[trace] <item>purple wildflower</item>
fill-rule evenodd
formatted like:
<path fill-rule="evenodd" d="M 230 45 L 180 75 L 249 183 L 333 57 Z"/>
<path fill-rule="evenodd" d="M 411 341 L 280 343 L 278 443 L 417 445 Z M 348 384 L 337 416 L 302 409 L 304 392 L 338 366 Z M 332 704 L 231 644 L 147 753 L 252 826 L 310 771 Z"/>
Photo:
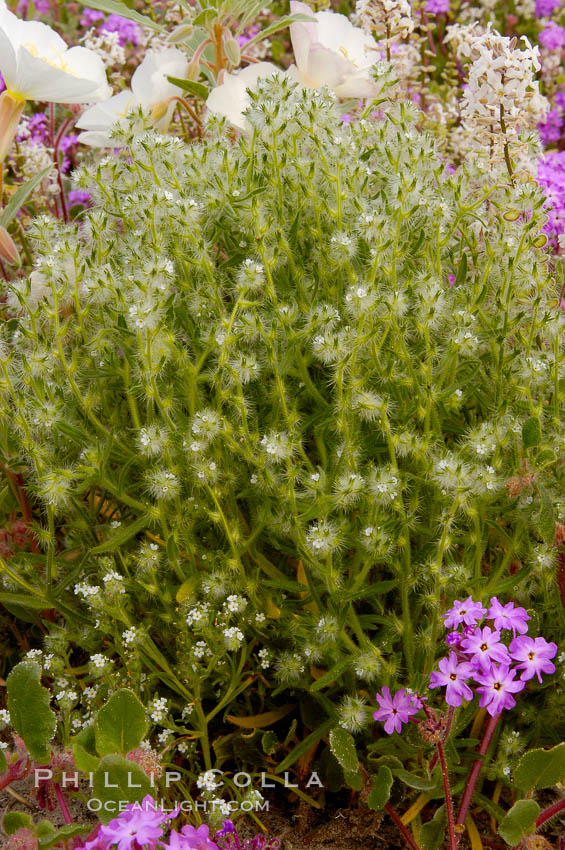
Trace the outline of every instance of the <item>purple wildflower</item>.
<path fill-rule="evenodd" d="M 561 0 L 536 0 L 535 9 L 535 14 L 537 18 L 547 18 L 551 17 L 554 11 L 560 9 L 561 5 Z"/>
<path fill-rule="evenodd" d="M 560 140 L 563 128 L 563 114 L 558 108 L 549 110 L 546 114 L 543 122 L 538 123 L 537 128 L 542 142 L 545 147 L 555 144 Z"/>
<path fill-rule="evenodd" d="M 162 844 L 163 850 L 219 850 L 218 845 L 209 839 L 209 827 L 203 824 L 197 828 L 189 825 L 183 827 L 182 832 L 178 833 L 176 830 L 172 830 L 169 837 L 169 843 Z"/>
<path fill-rule="evenodd" d="M 470 701 L 473 699 L 473 693 L 469 686 L 466 684 L 466 680 L 474 674 L 475 670 L 474 666 L 468 662 L 459 662 L 455 652 L 450 652 L 449 658 L 442 658 L 438 664 L 440 672 L 433 671 L 431 674 L 429 688 L 434 688 L 442 686 L 446 686 L 446 691 L 445 698 L 448 705 L 456 707 L 461 705 L 463 699 Z"/>
<path fill-rule="evenodd" d="M 374 719 L 384 721 L 384 729 L 387 734 L 392 734 L 393 731 L 401 732 L 403 723 L 407 723 L 410 716 L 417 713 L 421 705 L 421 701 L 417 701 L 419 704 L 414 705 L 415 699 L 412 694 L 407 694 L 406 689 L 401 689 L 392 698 L 389 687 L 384 686 L 382 690 L 381 694 L 377 693 L 376 698 L 380 707 L 373 715 Z"/>
<path fill-rule="evenodd" d="M 98 10 L 93 9 L 89 8 L 84 8 L 82 11 L 82 16 L 80 20 L 80 25 L 85 28 L 90 28 L 104 19 L 104 13 Z"/>
<path fill-rule="evenodd" d="M 140 44 L 142 33 L 141 29 L 136 23 L 116 14 L 110 14 L 109 16 L 99 28 L 99 32 L 118 32 L 120 45 L 123 46 L 128 43 L 136 46 Z"/>
<path fill-rule="evenodd" d="M 496 597 L 492 597 L 490 601 L 491 605 L 487 613 L 487 619 L 493 620 L 494 627 L 498 630 L 512 630 L 515 637 L 517 631 L 520 634 L 525 634 L 528 630 L 527 621 L 531 619 L 526 610 L 522 607 L 515 607 L 514 603 L 511 601 L 503 605 Z"/>
<path fill-rule="evenodd" d="M 509 665 L 504 665 L 491 665 L 489 669 L 481 674 L 476 672 L 474 678 L 480 685 L 476 690 L 481 695 L 479 703 L 481 708 L 486 707 L 489 714 L 494 717 L 504 709 L 512 709 L 517 703 L 512 695 L 522 690 L 525 686 L 525 682 L 519 680 L 515 682 L 516 669 L 509 670 Z"/>
<path fill-rule="evenodd" d="M 486 671 L 491 663 L 495 662 L 509 665 L 511 660 L 508 654 L 508 650 L 506 646 L 500 642 L 500 631 L 494 631 L 488 626 L 482 629 L 477 628 L 475 632 L 464 639 L 461 644 L 461 649 L 471 657 L 471 661 L 479 667 L 482 671 Z"/>
<path fill-rule="evenodd" d="M 129 804 L 123 812 L 116 818 L 110 821 L 108 825 L 102 825 L 97 838 L 105 839 L 110 847 L 115 843 L 118 850 L 132 850 L 145 844 L 153 845 L 162 835 L 162 824 L 166 819 L 176 816 L 177 812 L 166 814 L 161 810 L 155 808 L 155 802 L 149 794 L 139 803 Z"/>
<path fill-rule="evenodd" d="M 258 24 L 254 24 L 243 31 L 237 38 L 238 43 L 241 49 L 254 37 L 258 34 L 260 30 L 260 26 Z"/>
<path fill-rule="evenodd" d="M 476 624 L 486 613 L 486 608 L 483 607 L 480 602 L 474 602 L 470 595 L 465 601 L 455 600 L 452 608 L 448 610 L 444 616 L 444 623 L 446 628 L 455 628 L 463 623 L 468 626 Z"/>
<path fill-rule="evenodd" d="M 557 645 L 553 642 L 548 643 L 543 637 L 532 638 L 527 636 L 518 636 L 512 641 L 509 648 L 514 661 L 518 661 L 517 670 L 522 668 L 521 681 L 527 681 L 535 675 L 542 684 L 541 673 L 555 673 L 555 666 L 550 659 L 554 657 L 557 651 Z"/>
<path fill-rule="evenodd" d="M 539 160 L 537 178 L 538 182 L 545 190 L 546 199 L 545 208 L 549 218 L 543 230 L 551 237 L 555 238 L 565 231 L 565 150 L 548 154 Z"/>
<path fill-rule="evenodd" d="M 538 36 L 539 43 L 548 50 L 552 51 L 557 50 L 561 50 L 565 45 L 565 28 L 557 24 L 553 21 L 549 21 L 545 28 L 541 30 Z"/>
<path fill-rule="evenodd" d="M 450 5 L 450 0 L 427 0 L 425 8 L 426 13 L 436 15 L 444 15 L 449 13 Z"/>
<path fill-rule="evenodd" d="M 70 206 L 72 206 L 80 204 L 84 206 L 88 206 L 91 202 L 92 198 L 90 193 L 86 191 L 82 190 L 71 190 L 68 194 L 68 199 Z"/>
<path fill-rule="evenodd" d="M 34 5 L 35 14 L 47 15 L 51 10 L 51 5 L 49 0 L 35 0 Z M 26 18 L 29 7 L 29 0 L 19 0 L 16 9 L 16 14 L 22 18 Z"/>

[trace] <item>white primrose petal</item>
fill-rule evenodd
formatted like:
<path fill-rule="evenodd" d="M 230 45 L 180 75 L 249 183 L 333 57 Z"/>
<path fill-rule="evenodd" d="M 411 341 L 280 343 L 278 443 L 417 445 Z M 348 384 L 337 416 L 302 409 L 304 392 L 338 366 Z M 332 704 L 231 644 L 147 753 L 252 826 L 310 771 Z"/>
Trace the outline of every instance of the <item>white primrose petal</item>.
<path fill-rule="evenodd" d="M 270 62 L 260 62 L 246 67 L 236 74 L 225 74 L 221 84 L 213 89 L 206 102 L 207 108 L 214 113 L 226 117 L 231 124 L 238 129 L 244 131 L 248 129 L 248 124 L 243 114 L 244 110 L 249 106 L 250 98 L 247 89 L 253 90 L 260 79 L 269 77 L 276 73 L 283 75 L 279 68 Z"/>
<path fill-rule="evenodd" d="M 167 76 L 185 79 L 188 71 L 188 62 L 185 54 L 175 48 L 171 48 L 158 53 L 149 53 L 144 59 L 132 76 L 131 87 L 137 102 L 149 111 L 157 105 L 166 101 L 173 96 L 182 94 L 182 90 L 167 80 Z"/>
<path fill-rule="evenodd" d="M 290 25 L 290 34 L 292 46 L 297 66 L 299 70 L 306 70 L 308 59 L 308 55 L 312 45 L 318 40 L 317 33 L 318 27 L 318 23 L 296 22 Z M 303 14 L 315 17 L 312 9 L 305 4 L 296 0 L 291 0 L 290 5 L 291 14 Z"/>
<path fill-rule="evenodd" d="M 117 123 L 125 118 L 135 102 L 133 94 L 130 90 L 126 89 L 108 100 L 90 107 L 80 117 L 75 126 L 79 129 L 86 131 L 79 135 L 79 142 L 94 147 L 100 147 L 115 146 L 115 141 L 111 139 L 110 132 Z"/>
<path fill-rule="evenodd" d="M 4 7 L 0 14 L 0 69 L 9 92 L 19 99 L 64 103 L 87 103 L 108 99 L 111 95 L 111 89 L 107 83 L 104 66 L 101 59 L 93 52 L 83 47 L 76 47 L 69 49 L 61 37 L 47 25 L 33 21 L 21 21 Z"/>
<path fill-rule="evenodd" d="M 291 39 L 296 61 L 296 71 L 292 70 L 293 77 L 306 86 L 316 88 L 327 85 L 342 99 L 353 97 L 371 97 L 376 93 L 376 87 L 371 76 L 371 69 L 378 57 L 375 41 L 371 36 L 352 24 L 345 16 L 328 11 L 315 13 L 316 23 L 306 23 L 296 22 L 290 25 Z M 302 3 L 292 1 L 291 12 L 296 13 L 313 14 L 311 10 Z"/>

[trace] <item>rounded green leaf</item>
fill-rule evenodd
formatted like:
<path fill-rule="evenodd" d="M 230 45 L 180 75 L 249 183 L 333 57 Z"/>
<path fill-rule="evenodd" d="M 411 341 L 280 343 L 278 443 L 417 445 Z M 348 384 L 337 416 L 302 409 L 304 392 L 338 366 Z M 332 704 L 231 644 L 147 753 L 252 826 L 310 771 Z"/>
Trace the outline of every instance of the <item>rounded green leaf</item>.
<path fill-rule="evenodd" d="M 30 815 L 26 813 L 14 811 L 10 811 L 4 817 L 2 823 L 3 830 L 8 835 L 12 835 L 20 829 L 25 828 L 31 828 L 33 822 Z"/>
<path fill-rule="evenodd" d="M 96 750 L 99 755 L 103 756 L 115 753 L 120 753 L 125 756 L 129 752 L 139 746 L 147 731 L 148 725 L 145 710 L 142 704 L 132 691 L 125 689 L 121 689 L 112 695 L 106 704 L 97 713 L 94 724 Z"/>
<path fill-rule="evenodd" d="M 536 826 L 536 820 L 540 813 L 540 809 L 538 805 L 534 800 L 528 799 L 522 799 L 517 802 L 509 811 L 500 823 L 498 831 L 501 837 L 512 847 L 516 846 L 523 838 L 528 836 L 535 832 Z"/>
<path fill-rule="evenodd" d="M 353 737 L 350 733 L 340 726 L 336 726 L 330 731 L 329 738 L 331 751 L 343 769 L 345 773 L 355 773 L 358 769 L 358 758 Z"/>
<path fill-rule="evenodd" d="M 383 808 L 390 798 L 390 792 L 393 782 L 393 776 L 389 767 L 385 765 L 381 765 L 377 776 L 372 776 L 372 789 L 368 796 L 367 803 L 370 808 L 377 811 Z"/>
<path fill-rule="evenodd" d="M 50 756 L 51 750 L 49 745 L 54 736 L 56 728 L 56 717 L 50 706 L 50 692 L 40 684 L 41 668 L 35 661 L 23 661 L 13 668 L 7 679 L 7 706 L 13 728 L 21 737 L 31 758 L 39 762 L 47 762 Z"/>
<path fill-rule="evenodd" d="M 120 812 L 120 805 L 141 801 L 147 794 L 151 794 L 151 786 L 149 778 L 136 763 L 128 760 L 117 754 L 112 754 L 102 758 L 93 774 L 93 788 L 92 797 L 101 802 L 101 808 L 97 813 L 102 823 L 107 823 Z"/>
<path fill-rule="evenodd" d="M 75 765 L 77 769 L 86 773 L 90 772 L 95 770 L 99 762 L 99 758 L 96 751 L 94 726 L 86 726 L 79 733 L 71 738 L 71 744 Z"/>
<path fill-rule="evenodd" d="M 518 787 L 528 792 L 534 789 L 541 789 L 548 788 L 556 784 L 565 782 L 565 741 L 549 750 L 540 749 L 532 750 L 523 756 L 514 772 L 514 781 Z"/>
<path fill-rule="evenodd" d="M 442 845 L 445 839 L 447 828 L 447 818 L 446 807 L 444 803 L 436 812 L 432 820 L 423 825 L 420 831 L 420 845 L 423 850 L 438 850 Z"/>

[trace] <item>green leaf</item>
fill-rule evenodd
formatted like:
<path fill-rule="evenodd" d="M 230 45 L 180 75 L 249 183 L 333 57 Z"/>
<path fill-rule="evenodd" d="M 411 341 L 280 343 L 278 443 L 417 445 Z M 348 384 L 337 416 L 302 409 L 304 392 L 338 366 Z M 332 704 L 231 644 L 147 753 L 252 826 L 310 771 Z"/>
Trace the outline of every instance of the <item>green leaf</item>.
<path fill-rule="evenodd" d="M 48 836 L 55 832 L 55 827 L 49 820 L 43 819 L 36 824 L 34 828 L 35 833 L 38 838 Z"/>
<path fill-rule="evenodd" d="M 168 81 L 185 91 L 195 96 L 205 99 L 207 98 L 210 92 L 210 88 L 202 83 L 178 78 L 170 76 L 167 76 Z"/>
<path fill-rule="evenodd" d="M 410 787 L 423 792 L 433 790 L 437 784 L 436 780 L 421 777 L 415 774 L 409 772 L 403 769 L 394 769 L 393 771 L 394 775 L 404 783 Z"/>
<path fill-rule="evenodd" d="M 78 770 L 88 773 L 95 770 L 99 762 L 99 758 L 96 751 L 94 726 L 91 725 L 84 728 L 77 734 L 71 738 L 71 744 L 75 765 Z"/>
<path fill-rule="evenodd" d="M 14 667 L 7 678 L 7 706 L 13 728 L 21 737 L 31 758 L 41 763 L 47 762 L 51 752 L 50 743 L 54 736 L 56 728 L 56 717 L 50 706 L 50 692 L 40 684 L 42 670 L 39 665 L 32 661 L 23 661 Z"/>
<path fill-rule="evenodd" d="M 363 787 L 364 781 L 363 776 L 360 770 L 350 772 L 348 771 L 344 772 L 344 777 L 346 782 L 349 787 L 356 791 L 361 791 Z"/>
<path fill-rule="evenodd" d="M 331 729 L 334 724 L 334 719 L 327 719 L 310 734 L 298 744 L 276 768 L 275 773 L 279 774 L 287 769 L 305 752 L 306 752 Z"/>
<path fill-rule="evenodd" d="M 6 757 L 3 750 L 0 750 L 0 774 L 4 773 L 7 769 L 7 762 Z"/>
<path fill-rule="evenodd" d="M 252 45 L 260 42 L 271 35 L 285 28 L 295 22 L 306 22 L 313 23 L 317 20 L 314 17 L 300 13 L 284 16 L 262 30 L 245 44 L 245 52 Z"/>
<path fill-rule="evenodd" d="M 146 529 L 149 524 L 149 520 L 144 515 L 128 525 L 120 528 L 118 532 L 110 537 L 107 541 L 89 550 L 91 554 L 100 554 L 117 550 L 137 534 Z"/>
<path fill-rule="evenodd" d="M 456 286 L 463 283 L 466 277 L 467 271 L 467 255 L 463 251 L 461 258 L 456 277 L 454 284 Z"/>
<path fill-rule="evenodd" d="M 147 794 L 151 795 L 151 787 L 149 778 L 136 763 L 128 760 L 117 754 L 112 754 L 104 757 L 100 762 L 93 775 L 93 789 L 92 796 L 102 802 L 102 807 L 98 815 L 103 823 L 107 823 L 119 813 L 119 805 L 141 801 Z"/>
<path fill-rule="evenodd" d="M 536 446 L 541 443 L 542 435 L 540 419 L 537 417 L 530 417 L 524 424 L 522 428 L 522 439 L 524 448 L 528 448 Z"/>
<path fill-rule="evenodd" d="M 370 808 L 377 811 L 381 810 L 389 800 L 392 786 L 394 780 L 390 768 L 382 764 L 377 775 L 371 777 L 372 789 L 367 798 L 367 803 Z"/>
<path fill-rule="evenodd" d="M 446 834 L 447 818 L 446 808 L 444 803 L 436 812 L 432 820 L 423 825 L 420 831 L 420 845 L 423 850 L 437 850 L 443 843 Z"/>
<path fill-rule="evenodd" d="M 40 848 L 48 848 L 65 841 L 75 836 L 88 833 L 92 831 L 92 825 L 84 824 L 72 824 L 67 824 L 48 834 L 39 837 L 38 844 Z"/>
<path fill-rule="evenodd" d="M 209 7 L 200 12 L 193 20 L 192 23 L 195 27 L 207 27 L 218 18 L 219 14 L 218 10 L 214 7 Z"/>
<path fill-rule="evenodd" d="M 84 2 L 81 0 L 81 4 L 89 8 L 93 8 L 106 13 L 118 15 L 148 28 L 162 33 L 166 33 L 165 29 L 156 23 L 150 18 L 135 11 L 117 0 L 95 0 Z"/>
<path fill-rule="evenodd" d="M 280 748 L 280 743 L 278 738 L 275 732 L 270 730 L 262 734 L 261 741 L 261 745 L 264 753 L 268 755 L 272 755 Z"/>
<path fill-rule="evenodd" d="M 29 814 L 15 811 L 11 811 L 6 814 L 3 819 L 2 824 L 4 832 L 8 835 L 13 835 L 18 830 L 24 828 L 31 828 L 33 822 L 32 818 Z"/>
<path fill-rule="evenodd" d="M 339 662 L 327 672 L 318 679 L 310 686 L 310 690 L 312 693 L 316 692 L 338 680 L 340 676 L 351 664 L 351 660 L 348 658 Z"/>
<path fill-rule="evenodd" d="M 18 188 L 18 190 L 14 193 L 5 207 L 2 215 L 0 218 L 0 225 L 7 229 L 9 225 L 15 217 L 20 209 L 34 190 L 51 171 L 55 164 L 51 164 Z"/>
<path fill-rule="evenodd" d="M 8 593 L 0 593 L 0 603 L 7 605 L 14 605 L 38 610 L 51 609 L 55 607 L 54 603 L 39 597 L 24 594 Z"/>
<path fill-rule="evenodd" d="M 105 705 L 98 711 L 94 723 L 95 740 L 97 753 L 102 756 L 114 753 L 120 753 L 124 756 L 138 746 L 147 732 L 148 724 L 144 707 L 136 695 L 128 689 L 120 689 L 113 694 Z"/>
<path fill-rule="evenodd" d="M 357 772 L 359 766 L 355 743 L 352 735 L 340 726 L 336 726 L 330 732 L 329 737 L 330 747 L 331 751 L 343 769 L 345 773 Z"/>
<path fill-rule="evenodd" d="M 536 514 L 536 521 L 542 537 L 548 545 L 552 545 L 555 534 L 555 518 L 552 498 L 546 489 L 538 482 L 537 487 L 540 499 L 540 505 L 539 510 Z"/>
<path fill-rule="evenodd" d="M 565 741 L 549 750 L 537 749 L 526 753 L 521 759 L 514 773 L 513 777 L 517 786 L 526 792 L 530 792 L 534 789 L 541 789 L 548 788 L 556 784 L 565 782 Z"/>
<path fill-rule="evenodd" d="M 536 820 L 539 815 L 540 811 L 539 805 L 533 800 L 528 800 L 522 799 L 517 802 L 509 811 L 500 823 L 498 831 L 500 836 L 512 847 L 516 846 L 523 838 L 528 836 L 535 832 L 536 826 Z"/>

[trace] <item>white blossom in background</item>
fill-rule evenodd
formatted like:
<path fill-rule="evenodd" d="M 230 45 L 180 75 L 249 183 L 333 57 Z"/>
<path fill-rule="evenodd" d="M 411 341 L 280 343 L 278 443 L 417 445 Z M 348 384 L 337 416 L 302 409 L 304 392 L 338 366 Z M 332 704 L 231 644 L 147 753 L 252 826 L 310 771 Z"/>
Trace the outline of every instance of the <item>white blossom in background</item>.
<path fill-rule="evenodd" d="M 356 16 L 364 29 L 375 34 L 386 45 L 402 39 L 406 39 L 414 30 L 414 23 L 411 6 L 408 0 L 357 0 L 356 7 Z"/>
<path fill-rule="evenodd" d="M 101 147 L 116 145 L 111 138 L 112 129 L 124 119 L 132 109 L 139 108 L 152 117 L 156 129 L 160 132 L 165 132 L 170 122 L 175 105 L 174 101 L 169 103 L 171 97 L 182 94 L 181 89 L 169 82 L 167 76 L 183 79 L 187 76 L 188 64 L 185 54 L 175 48 L 170 48 L 159 53 L 148 53 L 132 76 L 131 89 L 126 89 L 105 102 L 86 110 L 76 123 L 76 127 L 84 131 L 79 137 L 79 141 L 90 146 Z"/>
<path fill-rule="evenodd" d="M 528 164 L 528 144 L 536 140 L 536 126 L 543 118 L 549 107 L 547 99 L 541 94 L 536 74 L 540 71 L 539 47 L 533 47 L 525 36 L 521 36 L 522 47 L 518 47 L 518 40 L 501 35 L 489 25 L 483 33 L 475 26 L 454 25 L 447 28 L 446 42 L 451 42 L 459 59 L 469 60 L 468 79 L 461 102 L 461 115 L 466 136 L 473 140 L 472 156 L 486 158 L 490 166 L 499 165 L 507 156 L 519 157 L 521 169 L 527 171 L 536 166 Z M 529 131 L 534 132 L 530 140 L 525 135 Z"/>
<path fill-rule="evenodd" d="M 206 106 L 210 112 L 224 117 L 235 127 L 244 132 L 249 129 L 244 112 L 250 104 L 250 98 L 248 90 L 254 91 L 260 79 L 268 78 L 276 73 L 283 75 L 282 71 L 276 66 L 269 62 L 259 62 L 248 66 L 235 73 L 224 73 L 219 84 L 211 92 L 206 102 Z"/>
<path fill-rule="evenodd" d="M 343 15 L 328 11 L 314 13 L 307 5 L 297 0 L 290 0 L 291 14 L 301 13 L 313 17 L 315 22 L 295 22 L 290 25 L 290 34 L 296 64 L 289 68 L 289 75 L 308 88 L 317 88 L 327 85 L 341 99 L 374 97 L 378 89 L 372 75 L 372 68 L 379 58 L 377 47 L 371 35 L 356 27 Z"/>
<path fill-rule="evenodd" d="M 101 59 L 105 67 L 111 67 L 115 65 L 124 65 L 126 61 L 126 53 L 124 48 L 120 43 L 120 36 L 119 32 L 112 32 L 103 30 L 98 35 L 94 27 L 85 34 L 81 40 L 83 46 L 97 54 Z"/>

